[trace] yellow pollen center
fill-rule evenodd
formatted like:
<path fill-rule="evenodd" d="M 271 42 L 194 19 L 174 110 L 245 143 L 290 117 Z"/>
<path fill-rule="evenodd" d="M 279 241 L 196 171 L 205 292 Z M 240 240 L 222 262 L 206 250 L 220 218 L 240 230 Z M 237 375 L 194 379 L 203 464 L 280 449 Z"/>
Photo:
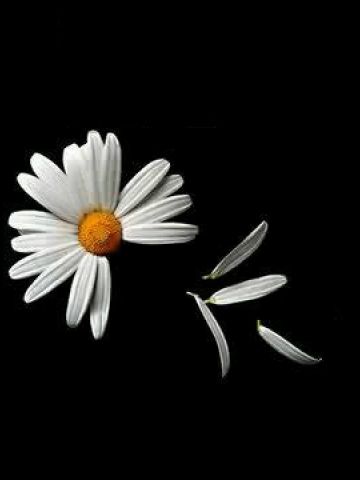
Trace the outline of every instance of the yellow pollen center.
<path fill-rule="evenodd" d="M 101 211 L 96 211 L 85 215 L 82 219 L 79 225 L 78 234 L 79 241 L 86 250 L 97 255 L 104 255 L 116 251 L 121 243 L 122 233 L 121 224 L 112 213 Z"/>

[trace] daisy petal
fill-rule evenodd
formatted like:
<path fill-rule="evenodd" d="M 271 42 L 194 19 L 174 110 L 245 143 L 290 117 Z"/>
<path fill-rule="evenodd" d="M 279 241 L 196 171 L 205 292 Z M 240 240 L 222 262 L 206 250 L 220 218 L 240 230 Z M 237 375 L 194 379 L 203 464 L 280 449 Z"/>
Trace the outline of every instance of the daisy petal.
<path fill-rule="evenodd" d="M 120 185 L 121 171 L 121 149 L 117 138 L 114 134 L 109 133 L 106 138 L 106 142 L 102 152 L 102 156 L 100 164 L 100 181 L 99 185 L 101 206 L 105 209 L 112 211 L 114 211 L 118 202 Z"/>
<path fill-rule="evenodd" d="M 287 281 L 286 277 L 282 275 L 268 275 L 239 283 L 230 287 L 224 288 L 214 293 L 208 300 L 209 303 L 221 305 L 236 303 L 260 298 L 269 294 L 283 286 Z"/>
<path fill-rule="evenodd" d="M 86 190 L 88 195 L 89 209 L 97 209 L 100 207 L 100 203 L 99 182 L 100 178 L 99 174 L 100 170 L 100 166 L 103 144 L 100 135 L 94 131 L 89 131 L 87 139 L 87 143 L 80 148 L 81 151 L 85 160 L 84 168 L 85 184 Z"/>
<path fill-rule="evenodd" d="M 123 230 L 123 239 L 130 242 L 144 244 L 167 244 L 184 243 L 194 239 L 198 232 L 198 227 L 194 225 L 178 223 L 154 223 L 152 224 L 136 225 L 128 227 L 125 226 Z"/>
<path fill-rule="evenodd" d="M 176 195 L 168 198 L 160 199 L 140 207 L 133 211 L 129 214 L 122 217 L 121 222 L 123 226 L 160 222 L 176 216 L 187 210 L 193 204 L 189 195 Z"/>
<path fill-rule="evenodd" d="M 71 208 L 78 218 L 81 214 L 81 205 L 79 201 L 79 196 L 77 192 L 79 187 L 69 188 L 69 179 L 57 165 L 41 154 L 36 153 L 31 157 L 30 162 L 34 172 L 40 180 L 49 186 L 54 191 L 58 192 L 62 198 L 67 200 L 70 195 Z"/>
<path fill-rule="evenodd" d="M 89 205 L 88 194 L 85 185 L 85 177 L 86 163 L 84 158 L 78 145 L 73 144 L 66 147 L 63 152 L 63 163 L 67 176 L 69 188 L 73 199 L 79 207 L 78 212 L 79 216 L 85 213 L 89 210 Z"/>
<path fill-rule="evenodd" d="M 61 258 L 77 249 L 79 243 L 77 242 L 69 242 L 55 247 L 51 247 L 23 258 L 13 265 L 9 271 L 9 274 L 12 279 L 20 279 L 25 278 L 39 274 Z"/>
<path fill-rule="evenodd" d="M 75 327 L 79 324 L 83 317 L 89 304 L 93 291 L 97 268 L 97 257 L 87 252 L 82 258 L 78 266 L 72 282 L 68 303 L 66 315 L 67 324 L 71 327 Z"/>
<path fill-rule="evenodd" d="M 153 192 L 151 192 L 141 204 L 141 207 L 147 205 L 151 202 L 165 198 L 173 194 L 183 186 L 184 181 L 180 174 L 172 174 L 174 175 L 169 175 L 164 178 L 161 183 L 157 186 Z"/>
<path fill-rule="evenodd" d="M 230 367 L 230 354 L 226 339 L 221 329 L 214 316 L 208 307 L 202 299 L 197 295 L 190 292 L 186 292 L 190 295 L 193 296 L 202 314 L 214 337 L 218 348 L 221 363 L 222 373 L 222 378 L 226 375 Z"/>
<path fill-rule="evenodd" d="M 115 211 L 115 216 L 120 217 L 124 215 L 139 204 L 142 200 L 146 198 L 149 193 L 153 191 L 158 184 L 162 181 L 170 167 L 169 162 L 163 159 L 159 159 L 152 162 L 147 165 L 131 179 L 121 192 L 119 203 Z"/>
<path fill-rule="evenodd" d="M 104 147 L 104 145 L 101 137 L 99 133 L 98 132 L 93 130 L 93 131 L 88 132 L 87 139 L 89 145 L 92 153 L 92 155 L 97 165 L 101 162 L 102 155 L 102 151 Z"/>
<path fill-rule="evenodd" d="M 227 273 L 239 265 L 251 255 L 261 244 L 266 234 L 269 225 L 264 221 L 254 230 L 236 247 L 227 255 L 223 258 L 210 274 L 203 277 L 205 279 L 215 279 Z"/>
<path fill-rule="evenodd" d="M 51 233 L 33 233 L 31 234 L 21 235 L 12 239 L 11 242 L 12 247 L 15 251 L 24 253 L 33 252 L 37 252 L 48 248 L 55 247 L 65 244 L 69 242 L 78 243 L 77 235 L 73 234 Z"/>
<path fill-rule="evenodd" d="M 69 278 L 76 270 L 82 257 L 85 255 L 84 249 L 79 246 L 73 248 L 68 254 L 64 255 L 54 263 L 52 264 L 41 273 L 30 286 L 27 290 L 24 297 L 25 302 L 29 303 L 42 297 L 54 289 Z"/>
<path fill-rule="evenodd" d="M 64 194 L 62 186 L 59 183 L 56 188 L 50 186 L 46 183 L 37 178 L 23 173 L 18 175 L 17 179 L 19 184 L 27 194 L 51 212 L 62 219 L 75 224 L 77 220 L 76 214 L 68 201 L 68 196 Z"/>
<path fill-rule="evenodd" d="M 305 353 L 275 332 L 268 328 L 261 325 L 259 320 L 258 322 L 258 332 L 263 339 L 273 348 L 278 352 L 291 360 L 300 364 L 306 365 L 310 365 L 319 363 L 323 359 L 319 358 L 315 358 Z"/>
<path fill-rule="evenodd" d="M 38 178 L 47 183 L 51 184 L 55 178 L 58 183 L 64 182 L 62 183 L 66 184 L 66 176 L 62 170 L 53 162 L 46 157 L 38 153 L 36 153 L 31 156 L 30 163 L 34 172 L 38 177 Z"/>
<path fill-rule="evenodd" d="M 33 210 L 26 210 L 14 212 L 10 215 L 8 223 L 13 228 L 23 231 L 54 233 L 71 233 L 76 234 L 78 229 L 77 225 L 72 224 L 61 220 L 51 213 Z"/>
<path fill-rule="evenodd" d="M 68 177 L 72 174 L 72 169 L 74 164 L 77 164 L 81 162 L 82 156 L 80 148 L 77 144 L 73 143 L 64 148 L 62 157 L 63 167 L 65 172 Z"/>
<path fill-rule="evenodd" d="M 104 334 L 108 319 L 110 304 L 111 282 L 111 276 L 109 263 L 106 257 L 98 257 L 98 267 L 96 284 L 93 297 L 90 308 L 90 320 L 92 332 L 95 339 L 100 339 Z"/>

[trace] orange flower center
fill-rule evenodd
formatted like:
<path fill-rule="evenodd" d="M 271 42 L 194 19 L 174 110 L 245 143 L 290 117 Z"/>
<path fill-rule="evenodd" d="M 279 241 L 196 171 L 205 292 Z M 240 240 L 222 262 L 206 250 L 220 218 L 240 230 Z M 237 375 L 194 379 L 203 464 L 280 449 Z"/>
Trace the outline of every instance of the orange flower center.
<path fill-rule="evenodd" d="M 122 231 L 121 224 L 117 218 L 112 213 L 101 211 L 96 211 L 87 214 L 83 217 L 79 225 L 78 234 L 79 241 L 87 251 L 96 255 L 105 255 L 113 252 L 117 250 L 121 242 L 122 236 Z"/>

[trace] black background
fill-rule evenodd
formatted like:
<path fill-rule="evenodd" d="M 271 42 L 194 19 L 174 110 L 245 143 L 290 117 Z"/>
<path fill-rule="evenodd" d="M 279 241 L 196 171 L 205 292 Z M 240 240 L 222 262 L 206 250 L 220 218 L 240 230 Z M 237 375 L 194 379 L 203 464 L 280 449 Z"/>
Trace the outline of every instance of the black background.
<path fill-rule="evenodd" d="M 290 425 L 305 438 L 314 439 L 310 449 L 324 438 L 351 396 L 346 363 L 347 323 L 345 316 L 345 257 L 350 251 L 345 233 L 350 221 L 352 162 L 349 140 L 353 134 L 346 107 L 346 56 L 338 40 L 342 35 L 325 15 L 320 22 L 298 23 L 291 14 L 287 22 L 269 23 L 264 12 L 251 16 L 202 10 L 146 11 L 142 5 L 135 13 L 104 5 L 82 11 L 64 7 L 51 11 L 27 11 L 16 31 L 21 40 L 10 53 L 7 118 L 9 154 L 2 162 L 3 269 L 4 325 L 9 331 L 2 339 L 7 397 L 15 418 L 45 420 L 86 417 L 91 423 L 135 422 L 178 423 L 188 409 L 206 413 L 209 424 L 237 425 L 252 444 L 265 432 L 272 436 Z M 37 206 L 18 187 L 15 176 L 21 171 L 30 172 L 29 157 L 37 150 L 60 164 L 62 150 L 67 144 L 84 142 L 89 129 L 117 134 L 123 149 L 123 184 L 146 163 L 164 156 L 185 179 L 184 191 L 192 195 L 195 207 L 182 218 L 199 225 L 201 235 L 191 244 L 168 246 L 125 245 L 111 260 L 113 284 L 110 320 L 103 340 L 95 342 L 86 317 L 76 331 L 66 327 L 65 314 L 70 281 L 34 304 L 27 305 L 21 300 L 30 280 L 9 281 L 7 271 L 21 256 L 10 249 L 10 239 L 16 234 L 6 225 L 10 212 Z M 187 289 L 205 296 L 226 285 L 268 273 L 285 273 L 290 281 L 285 288 L 259 301 L 212 308 L 229 342 L 232 368 L 222 381 L 216 345 L 193 300 L 184 294 Z M 269 233 L 261 248 L 240 267 L 216 282 L 200 280 L 216 263 L 263 219 L 269 221 Z M 289 362 L 270 349 L 256 334 L 257 318 L 324 362 L 317 366 L 303 367 Z"/>

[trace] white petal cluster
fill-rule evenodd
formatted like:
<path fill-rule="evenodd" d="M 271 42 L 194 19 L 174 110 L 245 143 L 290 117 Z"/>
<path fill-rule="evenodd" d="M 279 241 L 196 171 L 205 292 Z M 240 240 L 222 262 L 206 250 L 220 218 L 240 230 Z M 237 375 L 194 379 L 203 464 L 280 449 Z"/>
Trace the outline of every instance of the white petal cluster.
<path fill-rule="evenodd" d="M 207 300 L 203 301 L 198 295 L 188 292 L 186 292 L 194 297 L 200 310 L 215 339 L 218 348 L 222 370 L 222 376 L 224 377 L 228 371 L 230 366 L 230 355 L 228 346 L 224 335 L 214 316 L 211 312 L 207 304 L 223 305 L 238 303 L 261 298 L 279 289 L 287 283 L 287 278 L 283 275 L 268 275 L 248 280 L 219 290 L 213 293 Z M 240 264 L 256 251 L 264 239 L 268 229 L 268 224 L 264 221 L 254 230 L 228 254 L 223 258 L 209 274 L 203 277 L 205 279 L 216 279 L 229 272 Z M 268 328 L 262 326 L 258 321 L 258 331 L 261 337 L 271 346 L 277 351 L 288 358 L 300 364 L 313 364 L 318 363 L 322 359 L 317 359 L 308 355 Z"/>

